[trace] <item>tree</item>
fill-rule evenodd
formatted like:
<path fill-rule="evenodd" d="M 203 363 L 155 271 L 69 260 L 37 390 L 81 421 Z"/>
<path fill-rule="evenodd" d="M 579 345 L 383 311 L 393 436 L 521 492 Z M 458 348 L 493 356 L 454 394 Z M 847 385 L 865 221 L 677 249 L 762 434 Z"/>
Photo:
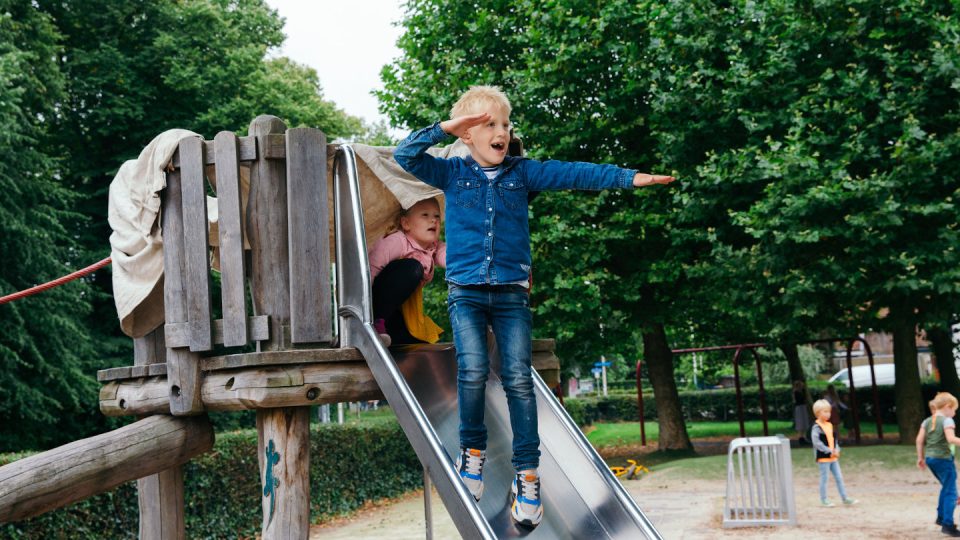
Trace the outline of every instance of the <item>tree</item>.
<path fill-rule="evenodd" d="M 423 125 L 442 117 L 447 105 L 469 84 L 500 83 L 514 99 L 513 121 L 534 156 L 616 163 L 648 170 L 675 170 L 680 180 L 673 189 L 621 193 L 540 195 L 532 209 L 537 315 L 565 357 L 593 358 L 611 342 L 624 349 L 640 347 L 635 332 L 640 329 L 648 365 L 663 365 L 654 377 L 672 378 L 668 340 L 715 337 L 768 339 L 783 344 L 789 360 L 791 343 L 819 334 L 847 335 L 871 328 L 890 328 L 898 337 L 898 420 L 903 435 L 915 431 L 922 403 L 911 343 L 918 321 L 936 305 L 956 305 L 957 233 L 958 18 L 951 2 L 868 1 L 676 2 L 495 2 L 481 6 L 438 0 L 418 0 L 408 4 L 401 58 L 383 70 L 382 108 L 396 121 Z M 680 410 L 664 387 L 658 410 Z M 668 444 L 683 445 L 683 436 L 667 429 Z"/>
<path fill-rule="evenodd" d="M 0 0 L 0 153 L 0 189 L 4 194 L 4 204 L 0 205 L 0 254 L 5 262 L 0 267 L 0 295 L 6 295 L 71 272 L 84 262 L 77 257 L 77 245 L 67 225 L 79 217 L 70 209 L 77 199 L 59 181 L 56 174 L 57 159 L 48 149 L 49 135 L 44 121 L 55 114 L 55 105 L 62 95 L 64 80 L 54 61 L 59 53 L 56 30 L 50 19 L 23 2 Z M 0 306 L 0 427 L 0 451 L 21 450 L 68 440 L 74 426 L 96 422 L 90 412 L 96 408 L 96 383 L 92 377 L 78 377 L 78 373 L 91 370 L 91 343 L 82 322 L 89 312 L 90 287 L 83 281 L 75 281 L 60 288 Z"/>
<path fill-rule="evenodd" d="M 316 72 L 285 58 L 267 57 L 283 41 L 282 19 L 261 0 L 207 0 L 123 2 L 39 0 L 35 2 L 3 2 L 0 48 L 0 118 L 5 159 L 0 164 L 0 182 L 8 199 L 0 210 L 0 246 L 7 262 L 0 271 L 0 293 L 8 293 L 55 278 L 108 256 L 107 189 L 115 171 L 160 132 L 175 127 L 190 129 L 211 138 L 220 130 L 244 131 L 253 116 L 270 112 L 293 126 L 308 125 L 321 128 L 331 137 L 359 135 L 364 129 L 359 119 L 348 116 L 323 97 Z M 0 333 L 0 387 L 0 440 L 20 448 L 40 448 L 86 436 L 113 425 L 98 412 L 96 370 L 132 362 L 132 340 L 120 334 L 112 299 L 110 272 L 100 271 L 90 278 L 0 308 L 4 323 Z"/>
<path fill-rule="evenodd" d="M 183 2 L 151 1 L 131 3 L 96 0 L 81 2 L 39 2 L 40 9 L 52 16 L 63 37 L 64 53 L 58 58 L 67 82 L 59 113 L 50 119 L 64 158 L 62 172 L 67 184 L 81 195 L 79 209 L 88 220 L 80 238 L 91 259 L 104 256 L 110 231 L 106 220 L 107 190 L 114 173 L 125 160 L 133 158 L 155 135 L 173 127 L 190 129 L 210 138 L 220 130 L 244 131 L 252 118 L 265 112 L 281 117 L 290 127 L 309 125 L 322 128 L 330 137 L 355 135 L 362 130 L 359 120 L 348 116 L 323 98 L 316 72 L 284 58 L 267 59 L 267 52 L 283 43 L 282 19 L 261 0 L 190 0 Z M 130 353 L 129 340 L 119 337 L 109 296 L 96 306 L 101 357 L 125 363 Z M 98 290 L 110 295 L 109 275 L 105 273 L 97 281 Z"/>

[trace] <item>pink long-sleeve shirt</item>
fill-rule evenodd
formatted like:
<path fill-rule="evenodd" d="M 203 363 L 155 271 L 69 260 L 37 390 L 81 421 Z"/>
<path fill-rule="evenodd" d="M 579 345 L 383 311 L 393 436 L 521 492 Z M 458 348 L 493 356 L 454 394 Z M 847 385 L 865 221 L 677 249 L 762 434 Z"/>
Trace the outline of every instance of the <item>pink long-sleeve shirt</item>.
<path fill-rule="evenodd" d="M 371 271 L 371 281 L 375 280 L 378 274 L 391 262 L 396 259 L 411 258 L 421 263 L 424 269 L 423 284 L 429 283 L 433 278 L 435 265 L 446 268 L 446 243 L 439 242 L 429 249 L 425 249 L 409 238 L 401 231 L 397 231 L 379 239 L 368 253 Z"/>

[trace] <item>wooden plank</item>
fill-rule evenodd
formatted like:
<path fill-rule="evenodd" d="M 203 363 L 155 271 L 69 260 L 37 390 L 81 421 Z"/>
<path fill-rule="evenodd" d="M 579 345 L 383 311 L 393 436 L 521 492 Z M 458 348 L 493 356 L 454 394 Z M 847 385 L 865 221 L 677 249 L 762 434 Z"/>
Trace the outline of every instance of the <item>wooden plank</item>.
<path fill-rule="evenodd" d="M 287 234 L 287 195 L 284 163 L 276 160 L 259 159 L 251 164 L 246 231 L 249 237 L 251 263 L 250 270 L 251 293 L 254 313 L 271 316 L 271 339 L 260 343 L 261 350 L 280 350 L 289 348 L 289 344 L 283 340 L 282 326 L 289 323 L 290 316 L 289 295 L 289 264 Z M 284 133 L 287 127 L 276 117 L 265 115 L 256 118 L 250 125 L 248 133 L 258 139 L 258 147 L 265 148 L 270 135 Z"/>
<path fill-rule="evenodd" d="M 178 170 L 167 173 L 167 187 L 164 191 L 162 222 L 164 234 L 164 290 L 165 322 L 170 323 L 182 323 L 187 321 L 187 302 L 183 293 L 185 273 L 184 246 L 181 195 L 181 175 Z M 170 412 L 175 415 L 194 414 L 202 410 L 201 395 L 199 391 L 200 378 L 199 355 L 168 345 L 166 353 L 166 365 L 171 369 L 167 380 Z"/>
<path fill-rule="evenodd" d="M 177 466 L 137 480 L 137 486 L 139 506 L 139 540 L 184 540 L 186 536 L 185 532 L 184 509 L 183 474 L 182 466 Z"/>
<path fill-rule="evenodd" d="M 138 338 L 134 338 L 134 366 L 140 366 L 165 362 L 165 351 L 164 328 L 162 326 L 155 329 L 143 337 Z"/>
<path fill-rule="evenodd" d="M 242 346 L 248 344 L 248 331 L 246 318 L 243 220 L 241 214 L 241 199 L 237 136 L 233 132 L 224 131 L 216 134 L 215 141 L 217 181 L 218 216 L 220 251 L 221 287 L 223 322 L 223 345 L 228 346 Z"/>
<path fill-rule="evenodd" d="M 331 348 L 329 349 L 310 349 L 279 351 L 272 351 L 257 353 L 247 353 L 223 356 L 211 357 L 203 359 L 201 369 L 206 372 L 240 368 L 297 364 L 344 362 L 360 361 L 364 359 L 357 348 Z"/>
<path fill-rule="evenodd" d="M 294 344 L 332 341 L 330 262 L 329 228 L 329 212 L 327 203 L 326 138 L 321 131 L 309 128 L 287 129 L 286 136 L 287 161 L 288 239 L 290 259 L 290 308 L 291 340 Z"/>
<path fill-rule="evenodd" d="M 184 253 L 186 273 L 185 286 L 187 298 L 187 312 L 191 330 L 190 351 L 204 351 L 212 349 L 211 310 L 207 208 L 206 205 L 206 185 L 203 167 L 203 140 L 192 137 L 181 140 L 179 148 L 181 160 L 182 203 L 184 230 Z"/>
<path fill-rule="evenodd" d="M 16 521 L 35 516 L 112 489 L 123 483 L 183 464 L 193 457 L 211 449 L 214 441 L 213 429 L 207 417 L 176 418 L 158 414 L 110 432 L 78 441 L 10 463 L 0 468 L 0 523 Z"/>
<path fill-rule="evenodd" d="M 250 136 L 238 137 L 239 157 L 239 161 L 244 162 L 253 161 L 257 159 L 257 149 L 255 137 Z M 215 141 L 204 141 L 204 165 L 211 165 L 215 164 Z M 173 168 L 178 169 L 181 167 L 181 162 L 179 152 L 175 152 L 172 162 Z"/>
<path fill-rule="evenodd" d="M 309 407 L 257 410 L 258 445 L 263 515 L 261 539 L 268 540 L 306 539 L 309 535 L 309 456 L 310 452 L 309 427 Z"/>
<path fill-rule="evenodd" d="M 234 411 L 267 408 L 302 406 L 375 399 L 381 399 L 383 395 L 364 361 L 255 367 L 209 372 L 204 378 L 202 392 L 206 411 Z M 111 382 L 101 388 L 99 401 L 101 412 L 108 416 L 143 415 L 164 412 L 167 407 L 167 384 L 163 377 Z"/>
<path fill-rule="evenodd" d="M 132 368 L 129 366 L 122 366 L 124 367 L 107 368 L 109 369 L 98 370 L 97 375 L 97 380 L 100 382 L 105 382 L 118 379 L 125 379 L 130 377 Z"/>
<path fill-rule="evenodd" d="M 190 345 L 190 328 L 188 323 L 167 323 L 165 327 L 166 340 L 169 347 L 185 347 Z M 270 322 L 268 316 L 246 317 L 248 337 L 255 341 L 266 340 L 270 338 Z M 212 321 L 212 338 L 214 344 L 224 344 L 224 323 L 222 319 Z"/>

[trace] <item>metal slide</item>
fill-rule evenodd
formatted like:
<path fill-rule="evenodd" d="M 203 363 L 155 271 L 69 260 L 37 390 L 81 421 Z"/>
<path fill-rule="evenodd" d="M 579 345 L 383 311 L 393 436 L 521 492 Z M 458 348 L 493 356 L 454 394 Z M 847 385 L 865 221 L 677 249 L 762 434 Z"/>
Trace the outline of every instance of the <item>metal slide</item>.
<path fill-rule="evenodd" d="M 658 539 L 662 538 L 604 463 L 538 375 L 534 372 L 542 455 L 540 469 L 543 480 L 544 521 L 533 531 L 514 525 L 509 513 L 509 496 L 513 470 L 510 462 L 512 437 L 504 392 L 496 374 L 499 358 L 491 341 L 491 373 L 487 385 L 485 419 L 488 432 L 487 463 L 484 470 L 485 491 L 481 501 L 475 502 L 462 483 L 453 465 L 458 446 L 458 426 L 455 352 L 450 344 L 397 347 L 391 352 L 381 344 L 372 325 L 371 290 L 354 152 L 348 145 L 342 145 L 335 158 L 335 188 L 338 297 L 341 345 L 359 348 L 399 422 L 463 538 L 511 538 L 574 539 L 587 538 Z"/>

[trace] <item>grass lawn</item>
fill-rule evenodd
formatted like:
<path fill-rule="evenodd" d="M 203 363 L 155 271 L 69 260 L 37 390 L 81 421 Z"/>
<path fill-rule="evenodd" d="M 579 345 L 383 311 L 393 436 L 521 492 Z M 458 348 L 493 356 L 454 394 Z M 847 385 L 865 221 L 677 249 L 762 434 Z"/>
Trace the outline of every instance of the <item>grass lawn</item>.
<path fill-rule="evenodd" d="M 883 470 L 891 473 L 916 468 L 916 451 L 912 445 L 885 445 L 856 446 L 848 445 L 842 449 L 840 463 L 845 474 L 862 470 Z M 695 478 L 721 480 L 726 479 L 727 455 L 709 456 L 678 459 L 653 466 L 653 470 L 663 475 L 683 479 L 691 479 Z M 794 475 L 807 475 L 814 477 L 818 475 L 817 465 L 813 457 L 813 450 L 808 447 L 792 449 L 791 455 Z"/>
<path fill-rule="evenodd" d="M 597 423 L 585 429 L 589 442 L 596 448 L 639 445 L 641 441 L 639 422 L 622 422 L 618 423 Z M 734 438 L 740 436 L 739 423 L 734 421 L 725 422 L 687 422 L 687 430 L 691 439 L 713 438 L 717 437 Z M 771 435 L 782 434 L 792 438 L 796 435 L 792 428 L 792 422 L 781 420 L 769 420 L 768 429 Z M 746 436 L 763 436 L 763 421 L 745 421 Z M 647 421 L 645 425 L 647 444 L 657 441 L 659 433 L 658 424 L 654 421 Z M 886 424 L 883 429 L 885 438 L 895 439 L 897 432 L 897 425 Z M 861 433 L 863 437 L 875 436 L 875 424 L 861 424 Z"/>

